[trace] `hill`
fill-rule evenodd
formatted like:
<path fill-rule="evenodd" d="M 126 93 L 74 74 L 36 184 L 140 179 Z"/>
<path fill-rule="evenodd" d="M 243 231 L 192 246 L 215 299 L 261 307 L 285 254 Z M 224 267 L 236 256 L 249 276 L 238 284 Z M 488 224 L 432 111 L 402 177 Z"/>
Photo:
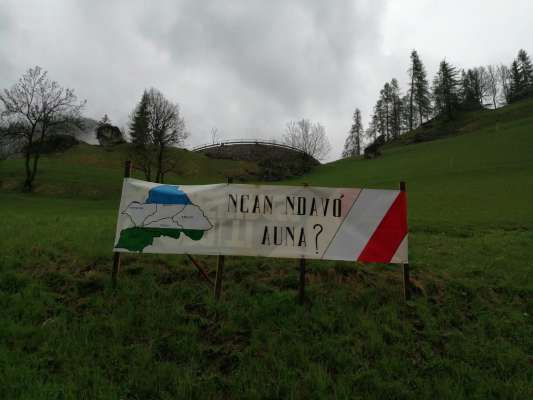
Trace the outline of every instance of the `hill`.
<path fill-rule="evenodd" d="M 371 160 L 359 158 L 344 159 L 315 168 L 312 173 L 300 178 L 287 181 L 293 184 L 305 183 L 322 186 L 393 188 L 402 180 L 407 182 L 411 213 L 410 220 L 414 225 L 443 224 L 453 226 L 458 225 L 469 225 L 499 227 L 511 226 L 525 228 L 533 228 L 533 192 L 533 99 L 511 105 L 495 111 L 489 110 L 462 114 L 459 119 L 447 125 L 439 125 L 425 129 L 426 134 L 441 139 L 432 141 L 405 145 L 399 141 L 383 148 L 383 157 Z M 409 138 L 421 132 L 423 128 L 401 140 L 412 143 Z M 448 134 L 442 138 L 439 131 L 444 131 Z"/>
<path fill-rule="evenodd" d="M 110 147 L 95 146 L 83 143 L 71 148 L 67 151 L 43 156 L 40 161 L 35 193 L 40 195 L 92 199 L 117 199 L 120 195 L 124 161 L 131 158 L 131 146 L 127 144 Z M 167 176 L 168 183 L 178 182 L 185 184 L 202 184 L 224 182 L 229 175 L 238 179 L 248 179 L 255 174 L 258 168 L 254 162 L 226 160 L 214 160 L 202 154 L 195 153 L 182 149 L 169 149 L 172 159 L 176 166 Z M 5 190 L 16 191 L 20 185 L 23 174 L 23 159 L 12 159 L 2 162 L 0 176 L 0 188 Z M 134 169 L 134 176 L 144 179 L 142 173 Z"/>
<path fill-rule="evenodd" d="M 393 144 L 384 149 L 383 156 L 375 160 L 347 159 L 316 167 L 309 175 L 280 183 L 332 186 L 396 187 L 399 180 L 407 181 L 410 231 L 410 255 L 415 295 L 407 304 L 401 300 L 401 274 L 396 266 L 366 265 L 342 262 L 308 262 L 308 293 L 311 303 L 304 307 L 296 305 L 297 267 L 295 260 L 227 257 L 223 301 L 218 303 L 185 256 L 125 255 L 117 291 L 110 287 L 111 254 L 125 147 L 107 153 L 105 149 L 82 145 L 43 160 L 38 193 L 32 196 L 14 191 L 21 164 L 11 159 L 0 166 L 1 241 L 0 266 L 0 398 L 290 398 L 301 399 L 324 398 L 465 398 L 532 398 L 533 364 L 533 206 L 533 101 L 524 101 L 496 111 L 464 114 L 443 139 L 407 145 Z M 247 174 L 253 164 L 204 158 L 185 152 L 178 154 L 182 163 L 170 180 L 182 183 L 222 182 L 227 174 Z M 215 257 L 199 257 L 213 278 Z"/>

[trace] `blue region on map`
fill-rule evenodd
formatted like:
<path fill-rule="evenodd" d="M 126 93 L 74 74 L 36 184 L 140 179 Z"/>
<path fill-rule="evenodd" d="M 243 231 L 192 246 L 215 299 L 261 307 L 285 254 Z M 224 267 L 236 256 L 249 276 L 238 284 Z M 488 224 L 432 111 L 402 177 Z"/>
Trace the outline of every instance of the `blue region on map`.
<path fill-rule="evenodd" d="M 158 204 L 177 205 L 187 205 L 192 204 L 186 193 L 179 189 L 179 187 L 170 185 L 161 185 L 151 189 L 149 192 L 148 198 L 146 202 L 148 204 L 154 203 Z"/>

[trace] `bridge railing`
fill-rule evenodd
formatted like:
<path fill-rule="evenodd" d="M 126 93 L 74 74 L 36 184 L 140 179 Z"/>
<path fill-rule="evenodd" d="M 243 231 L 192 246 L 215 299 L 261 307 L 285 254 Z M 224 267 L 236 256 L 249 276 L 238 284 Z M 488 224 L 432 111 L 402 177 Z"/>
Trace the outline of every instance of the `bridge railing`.
<path fill-rule="evenodd" d="M 265 145 L 270 146 L 284 148 L 294 151 L 303 152 L 302 150 L 293 146 L 288 145 L 279 141 L 274 140 L 254 139 L 231 139 L 214 143 L 195 146 L 190 150 L 196 152 L 219 147 L 236 145 L 249 144 Z"/>

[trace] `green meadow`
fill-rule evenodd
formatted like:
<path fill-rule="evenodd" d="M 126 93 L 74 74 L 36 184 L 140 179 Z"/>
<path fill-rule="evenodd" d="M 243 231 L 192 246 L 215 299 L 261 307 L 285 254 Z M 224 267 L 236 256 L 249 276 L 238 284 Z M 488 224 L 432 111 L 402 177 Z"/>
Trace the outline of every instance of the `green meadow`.
<path fill-rule="evenodd" d="M 346 159 L 316 167 L 310 174 L 278 184 L 384 188 L 395 188 L 402 179 L 407 183 L 410 233 L 409 246 L 414 297 L 406 303 L 402 296 L 401 270 L 398 266 L 339 262 L 308 262 L 307 305 L 297 304 L 298 266 L 295 260 L 227 256 L 222 301 L 215 302 L 212 291 L 185 256 L 124 255 L 117 290 L 111 288 L 112 249 L 124 161 L 128 156 L 127 145 L 112 150 L 80 145 L 64 153 L 47 156 L 41 162 L 35 194 L 20 194 L 22 160 L 7 160 L 0 163 L 0 399 L 325 399 L 412 399 L 525 399 L 533 397 L 533 100 L 499 109 L 462 115 L 449 130 L 442 139 L 414 144 L 396 143 L 385 148 L 382 157 L 372 160 Z M 169 183 L 199 184 L 225 181 L 226 176 L 253 177 L 254 163 L 212 159 L 184 151 L 176 151 L 177 167 L 169 177 Z M 199 257 L 214 278 L 216 257 Z"/>

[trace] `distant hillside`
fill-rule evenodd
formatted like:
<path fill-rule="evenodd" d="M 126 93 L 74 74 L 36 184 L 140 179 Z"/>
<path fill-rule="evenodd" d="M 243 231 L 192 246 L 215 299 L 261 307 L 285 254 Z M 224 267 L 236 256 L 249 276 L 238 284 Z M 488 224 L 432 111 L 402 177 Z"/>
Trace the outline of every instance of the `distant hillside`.
<path fill-rule="evenodd" d="M 513 121 L 531 116 L 533 112 L 533 99 L 527 99 L 496 109 L 484 109 L 477 111 L 466 111 L 458 112 L 453 120 L 445 120 L 437 118 L 427 122 L 411 132 L 405 134 L 387 145 L 390 146 L 408 144 L 434 140 L 455 135 L 459 135 L 476 131 L 483 128 L 504 123 Z"/>
<path fill-rule="evenodd" d="M 317 160 L 301 152 L 290 148 L 277 145 L 272 145 L 268 143 L 234 143 L 228 142 L 222 144 L 194 151 L 196 151 L 211 158 L 220 159 L 224 159 L 256 162 L 260 167 L 261 171 L 258 177 L 262 180 L 269 181 L 275 181 L 288 178 L 294 176 L 300 176 L 310 171 L 311 168 L 320 164 Z"/>
<path fill-rule="evenodd" d="M 488 110 L 465 114 L 448 124 L 435 125 L 431 128 L 421 128 L 400 141 L 385 146 L 381 157 L 370 160 L 357 157 L 337 161 L 317 167 L 309 174 L 300 178 L 289 180 L 283 183 L 298 184 L 304 183 L 321 186 L 397 188 L 399 181 L 406 180 L 409 202 L 417 212 L 409 216 L 412 223 L 422 220 L 449 227 L 459 224 L 468 224 L 533 229 L 533 98 L 494 111 Z M 439 140 L 417 143 L 411 139 L 423 130 Z M 447 136 L 438 134 L 446 131 Z"/>
<path fill-rule="evenodd" d="M 533 126 L 533 98 L 498 109 L 463 114 L 450 123 L 421 128 L 401 140 L 385 146 L 382 157 L 371 160 L 356 157 L 314 167 L 310 173 L 298 178 L 284 180 L 282 184 L 309 184 L 321 186 L 396 188 L 400 179 L 407 182 L 410 202 L 416 206 L 417 213 L 411 216 L 412 221 L 422 218 L 433 219 L 451 224 L 458 220 L 471 223 L 486 222 L 530 226 L 533 222 Z M 115 198 L 119 196 L 124 160 L 130 158 L 130 145 L 126 144 L 110 148 L 81 144 L 63 153 L 47 155 L 42 158 L 37 178 L 37 193 L 41 194 L 95 198 Z M 172 149 L 177 167 L 167 176 L 170 183 L 198 184 L 224 182 L 229 175 L 239 181 L 260 181 L 261 166 L 254 162 L 218 159 L 180 149 Z M 23 175 L 23 160 L 8 160 L 0 163 L 0 190 L 17 190 Z M 412 137 L 423 130 L 434 138 L 441 137 L 441 140 L 415 143 Z M 137 170 L 135 176 L 144 178 Z M 448 132 L 444 138 L 439 132 Z"/>
<path fill-rule="evenodd" d="M 62 153 L 47 154 L 42 157 L 36 181 L 36 194 L 72 197 L 81 197 L 94 199 L 103 198 L 119 198 L 120 192 L 124 161 L 131 158 L 131 145 L 127 144 L 106 148 L 82 143 Z M 167 176 L 167 183 L 216 183 L 225 182 L 229 176 L 234 177 L 235 181 L 253 179 L 258 170 L 258 166 L 254 162 L 212 159 L 202 154 L 194 153 L 184 149 L 168 149 L 177 166 Z M 13 159 L 2 162 L 0 173 L 0 190 L 18 190 L 22 180 L 24 168 L 22 159 Z M 141 172 L 134 168 L 134 177 L 145 179 Z"/>

